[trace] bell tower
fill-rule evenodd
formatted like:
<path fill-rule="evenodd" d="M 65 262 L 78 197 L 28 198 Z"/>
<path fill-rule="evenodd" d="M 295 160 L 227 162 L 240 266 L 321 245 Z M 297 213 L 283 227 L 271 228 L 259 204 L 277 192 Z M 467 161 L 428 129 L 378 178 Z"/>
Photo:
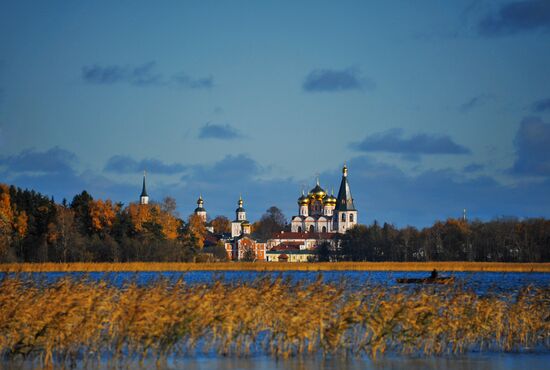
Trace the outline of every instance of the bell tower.
<path fill-rule="evenodd" d="M 207 213 L 204 207 L 204 201 L 202 197 L 202 195 L 200 195 L 197 201 L 197 207 L 194 212 L 196 215 L 200 216 L 204 223 L 207 219 Z"/>
<path fill-rule="evenodd" d="M 347 166 L 345 164 L 342 170 L 342 177 L 335 208 L 334 211 L 335 216 L 334 220 L 335 224 L 335 230 L 340 233 L 344 233 L 357 224 L 357 211 L 354 204 L 347 178 L 348 172 Z"/>

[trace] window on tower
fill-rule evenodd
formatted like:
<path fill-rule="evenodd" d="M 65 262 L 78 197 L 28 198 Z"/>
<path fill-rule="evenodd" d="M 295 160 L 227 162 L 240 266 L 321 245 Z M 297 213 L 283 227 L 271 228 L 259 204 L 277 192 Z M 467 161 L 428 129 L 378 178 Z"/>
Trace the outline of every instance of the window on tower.
<path fill-rule="evenodd" d="M 350 222 L 354 222 L 354 218 L 353 214 L 350 214 L 349 216 L 349 220 Z"/>
<path fill-rule="evenodd" d="M 345 213 L 343 213 L 341 219 L 342 221 L 346 221 L 346 217 Z"/>

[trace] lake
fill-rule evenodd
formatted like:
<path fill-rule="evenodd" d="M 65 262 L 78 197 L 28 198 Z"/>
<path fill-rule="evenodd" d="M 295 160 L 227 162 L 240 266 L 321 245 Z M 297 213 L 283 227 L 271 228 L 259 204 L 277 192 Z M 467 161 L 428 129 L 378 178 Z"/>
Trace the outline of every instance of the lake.
<path fill-rule="evenodd" d="M 276 279 L 277 278 L 288 279 L 293 282 L 310 283 L 322 278 L 325 283 L 345 283 L 347 288 L 355 290 L 371 286 L 382 285 L 390 287 L 403 285 L 395 283 L 397 278 L 420 278 L 429 276 L 428 272 L 348 271 L 325 271 L 321 272 L 299 271 L 266 272 L 250 271 L 206 271 L 172 272 L 165 272 L 67 272 L 25 273 L 19 273 L 20 277 L 37 281 L 52 282 L 67 276 L 78 279 L 84 278 L 93 281 L 107 281 L 119 287 L 130 282 L 135 282 L 140 285 L 146 285 L 159 279 L 167 279 L 174 282 L 180 279 L 189 284 L 209 284 L 219 281 L 231 284 L 249 283 L 262 278 Z M 438 275 L 443 276 L 454 276 L 456 282 L 480 294 L 484 294 L 490 291 L 494 293 L 516 291 L 522 287 L 531 286 L 541 288 L 550 287 L 550 273 L 531 272 L 527 273 L 503 272 L 445 272 Z M 415 288 L 416 284 L 412 284 L 410 288 Z M 6 274 L 0 273 L 0 277 Z"/>

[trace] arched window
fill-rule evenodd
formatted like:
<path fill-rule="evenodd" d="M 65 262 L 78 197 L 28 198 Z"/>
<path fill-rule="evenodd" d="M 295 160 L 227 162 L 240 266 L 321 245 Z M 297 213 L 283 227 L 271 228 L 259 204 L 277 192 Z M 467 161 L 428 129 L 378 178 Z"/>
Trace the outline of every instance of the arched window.
<path fill-rule="evenodd" d="M 300 225 L 298 228 L 298 232 L 301 233 L 302 231 L 302 229 Z"/>
<path fill-rule="evenodd" d="M 312 225 L 310 225 L 309 230 L 309 232 L 313 233 L 314 231 L 314 226 Z"/>
<path fill-rule="evenodd" d="M 349 216 L 349 220 L 350 222 L 354 222 L 354 219 L 353 214 L 350 214 Z"/>
<path fill-rule="evenodd" d="M 341 219 L 342 221 L 346 221 L 346 217 L 345 213 L 343 213 Z"/>
<path fill-rule="evenodd" d="M 326 226 L 323 226 L 322 228 L 322 232 L 325 233 L 327 232 L 327 230 Z"/>

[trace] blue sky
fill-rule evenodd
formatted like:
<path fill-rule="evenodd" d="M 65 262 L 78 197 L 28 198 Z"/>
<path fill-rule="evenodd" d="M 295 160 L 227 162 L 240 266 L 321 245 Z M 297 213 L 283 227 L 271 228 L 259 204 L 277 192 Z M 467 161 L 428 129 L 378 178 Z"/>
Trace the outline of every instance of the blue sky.
<path fill-rule="evenodd" d="M 280 206 L 288 217 L 296 213 L 296 200 L 303 187 L 313 187 L 317 173 L 324 188 L 338 187 L 341 164 L 348 163 L 351 187 L 362 223 L 378 221 L 425 226 L 437 219 L 459 216 L 466 207 L 471 218 L 550 216 L 550 1 L 432 1 L 272 2 L 244 1 L 148 2 L 0 1 L 0 181 L 48 193 L 60 201 L 86 189 L 96 197 L 131 202 L 139 196 L 142 170 L 147 170 L 150 196 L 157 201 L 168 195 L 175 197 L 182 217 L 191 213 L 201 192 L 211 217 L 220 214 L 232 217 L 240 193 L 253 221 L 272 205 Z"/>

